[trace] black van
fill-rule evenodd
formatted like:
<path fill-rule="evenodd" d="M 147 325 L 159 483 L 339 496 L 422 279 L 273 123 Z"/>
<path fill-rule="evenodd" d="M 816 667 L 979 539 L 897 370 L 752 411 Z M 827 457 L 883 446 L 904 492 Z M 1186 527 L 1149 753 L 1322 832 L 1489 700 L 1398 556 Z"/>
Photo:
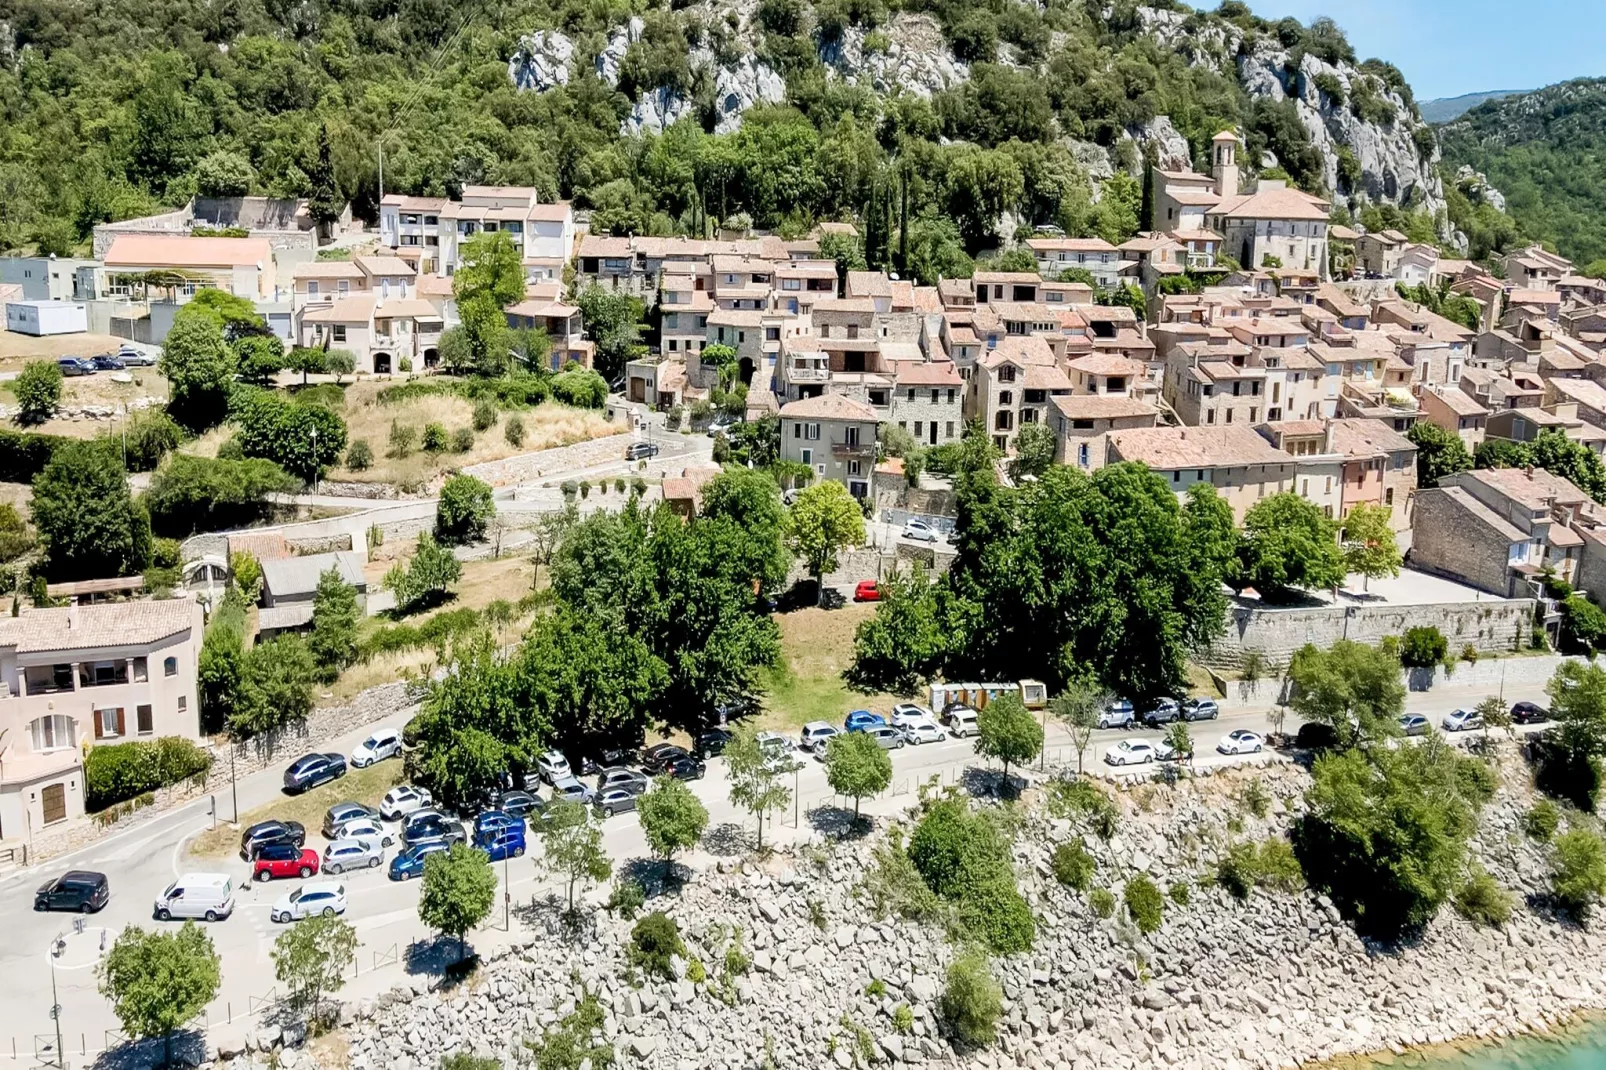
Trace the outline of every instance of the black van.
<path fill-rule="evenodd" d="M 36 893 L 35 910 L 62 910 L 86 913 L 96 912 L 103 908 L 109 900 L 109 882 L 104 874 L 86 871 L 71 871 L 39 888 Z"/>

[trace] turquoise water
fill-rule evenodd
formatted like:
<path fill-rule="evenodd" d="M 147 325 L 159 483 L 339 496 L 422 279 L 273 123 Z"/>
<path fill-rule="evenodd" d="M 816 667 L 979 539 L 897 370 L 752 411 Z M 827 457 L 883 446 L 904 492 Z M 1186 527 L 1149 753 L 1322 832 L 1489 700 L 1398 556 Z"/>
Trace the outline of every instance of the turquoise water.
<path fill-rule="evenodd" d="M 1599 1023 L 1570 1034 L 1566 1040 L 1534 1039 L 1515 1041 L 1501 1047 L 1480 1052 L 1416 1060 L 1395 1060 L 1393 1065 L 1400 1068 L 1409 1067 L 1413 1070 L 1606 1070 L 1606 1023 Z"/>

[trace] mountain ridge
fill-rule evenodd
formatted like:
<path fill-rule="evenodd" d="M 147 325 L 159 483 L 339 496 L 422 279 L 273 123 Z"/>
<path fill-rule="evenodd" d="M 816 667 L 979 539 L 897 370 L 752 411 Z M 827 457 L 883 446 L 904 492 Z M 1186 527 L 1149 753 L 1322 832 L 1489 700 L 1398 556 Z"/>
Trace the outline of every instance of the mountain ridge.
<path fill-rule="evenodd" d="M 1531 93 L 1534 89 L 1517 89 L 1513 90 L 1495 90 L 1472 92 L 1451 97 L 1435 98 L 1420 102 L 1420 111 L 1424 122 L 1435 125 L 1452 121 L 1483 102 Z"/>

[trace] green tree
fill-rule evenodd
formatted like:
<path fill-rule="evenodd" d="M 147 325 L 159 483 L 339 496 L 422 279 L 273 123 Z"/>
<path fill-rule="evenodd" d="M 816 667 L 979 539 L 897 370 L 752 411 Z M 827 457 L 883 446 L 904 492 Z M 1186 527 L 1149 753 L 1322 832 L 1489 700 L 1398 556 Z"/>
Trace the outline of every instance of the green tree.
<path fill-rule="evenodd" d="M 1417 472 L 1419 488 L 1430 488 L 1438 486 L 1439 480 L 1453 473 L 1469 470 L 1473 467 L 1473 460 L 1461 436 L 1424 420 L 1413 424 L 1406 436 L 1417 447 Z"/>
<path fill-rule="evenodd" d="M 863 515 L 858 504 L 842 484 L 828 480 L 806 488 L 799 493 L 789 513 L 788 540 L 794 551 L 804 557 L 810 573 L 816 580 L 823 600 L 824 576 L 836 569 L 838 550 L 861 544 L 865 538 Z"/>
<path fill-rule="evenodd" d="M 113 445 L 107 440 L 68 442 L 57 448 L 32 482 L 31 519 L 46 550 L 46 570 L 53 580 L 80 580 L 138 574 L 149 565 L 151 552 L 150 522 L 144 507 L 133 499 L 128 488 L 127 475 Z"/>
<path fill-rule="evenodd" d="M 465 938 L 468 931 L 485 920 L 496 902 L 497 878 L 484 852 L 460 843 L 452 845 L 448 851 L 435 853 L 426 858 L 418 906 L 419 919 L 428 927 L 457 940 L 460 959 L 466 950 Z"/>
<path fill-rule="evenodd" d="M 1010 474 L 1012 479 L 1018 482 L 1023 476 L 1040 477 L 1054 461 L 1057 442 L 1054 432 L 1046 423 L 1031 423 L 1021 426 L 1015 441 L 1016 456 L 1010 461 Z"/>
<path fill-rule="evenodd" d="M 672 871 L 673 857 L 678 851 L 695 846 L 700 840 L 709 820 L 708 810 L 686 784 L 674 778 L 665 776 L 659 778 L 652 788 L 637 800 L 638 816 L 648 846 L 664 860 L 666 878 Z"/>
<path fill-rule="evenodd" d="M 453 645 L 448 654 L 454 665 L 454 673 L 429 685 L 420 712 L 409 725 L 408 733 L 412 748 L 404 755 L 408 776 L 428 789 L 440 805 L 466 810 L 486 807 L 509 773 L 515 776 L 530 771 L 552 730 L 540 712 L 533 708 L 522 688 L 518 664 L 501 657 L 491 636 L 482 630 Z"/>
<path fill-rule="evenodd" d="M 1578 918 L 1585 918 L 1606 892 L 1606 844 L 1597 833 L 1585 828 L 1576 828 L 1558 835 L 1552 845 L 1552 891 L 1557 901 Z"/>
<path fill-rule="evenodd" d="M 196 192 L 202 197 L 225 198 L 241 197 L 249 193 L 256 180 L 256 173 L 247 160 L 235 153 L 219 149 L 201 159 L 195 169 Z"/>
<path fill-rule="evenodd" d="M 1078 775 L 1082 772 L 1084 754 L 1099 723 L 1100 716 L 1113 700 L 1109 692 L 1095 684 L 1074 680 L 1050 702 L 1050 711 L 1068 730 L 1078 754 Z"/>
<path fill-rule="evenodd" d="M 791 790 L 782 783 L 782 765 L 759 745 L 755 727 L 745 722 L 738 725 L 724 751 L 731 802 L 755 817 L 757 821 L 757 843 L 759 850 L 763 849 L 763 823 L 766 815 L 785 806 L 791 800 Z"/>
<path fill-rule="evenodd" d="M 230 588 L 207 625 L 198 659 L 198 684 L 202 726 L 206 732 L 218 731 L 233 720 L 245 657 L 244 635 L 245 621 L 245 602 L 236 588 Z"/>
<path fill-rule="evenodd" d="M 440 545 L 429 532 L 420 533 L 416 551 L 405 567 L 398 563 L 388 570 L 383 580 L 383 586 L 395 594 L 398 611 L 404 614 L 417 612 L 444 601 L 450 593 L 451 587 L 461 576 L 462 566 L 449 549 Z"/>
<path fill-rule="evenodd" d="M 157 534 L 180 539 L 198 531 L 213 531 L 245 526 L 266 519 L 272 507 L 270 494 L 294 491 L 300 482 L 271 461 L 260 459 L 229 460 L 174 453 L 155 471 L 143 500 Z"/>
<path fill-rule="evenodd" d="M 271 387 L 277 374 L 291 364 L 280 339 L 270 335 L 250 334 L 236 340 L 231 346 L 234 353 L 239 376 L 244 381 L 261 387 Z M 316 350 L 305 351 L 297 349 L 291 353 L 320 352 Z"/>
<path fill-rule="evenodd" d="M 846 733 L 831 738 L 827 744 L 825 766 L 827 782 L 833 792 L 853 798 L 855 822 L 859 819 L 862 798 L 879 794 L 891 784 L 892 766 L 890 755 L 874 738 L 864 733 Z"/>
<path fill-rule="evenodd" d="M 331 567 L 320 575 L 314 597 L 313 627 L 307 641 L 308 649 L 324 682 L 332 681 L 340 671 L 357 660 L 357 633 L 359 617 L 355 588 L 344 581 L 338 569 Z"/>
<path fill-rule="evenodd" d="M 1337 543 L 1335 525 L 1312 503 L 1294 493 L 1286 491 L 1260 500 L 1244 515 L 1240 581 L 1255 588 L 1267 599 L 1285 598 L 1296 588 L 1320 589 L 1341 586 L 1345 576 L 1343 555 Z"/>
<path fill-rule="evenodd" d="M 1392 511 L 1390 507 L 1363 502 L 1353 507 L 1344 519 L 1342 532 L 1344 567 L 1348 572 L 1362 574 L 1367 579 L 1398 575 L 1402 562 L 1392 523 Z"/>
<path fill-rule="evenodd" d="M 218 318 L 201 310 L 192 315 L 177 315 L 164 341 L 158 364 L 161 374 L 169 380 L 171 396 L 169 412 L 182 425 L 192 430 L 202 431 L 220 422 L 228 411 L 231 387 L 239 359 L 225 339 L 223 325 Z"/>
<path fill-rule="evenodd" d="M 589 338 L 596 343 L 595 367 L 607 380 L 623 376 L 625 363 L 634 358 L 640 346 L 640 326 L 645 314 L 642 302 L 626 293 L 609 290 L 594 283 L 581 292 L 577 300 Z"/>
<path fill-rule="evenodd" d="M 298 1006 L 309 1009 L 314 1022 L 319 1019 L 324 996 L 339 990 L 355 960 L 358 943 L 357 931 L 347 920 L 332 913 L 303 919 L 289 926 L 277 938 L 271 953 L 277 978 Z"/>
<path fill-rule="evenodd" d="M 453 277 L 453 290 L 472 362 L 472 370 L 485 375 L 499 375 L 506 371 L 508 358 L 508 329 L 504 310 L 524 297 L 524 273 L 519 249 L 504 230 L 480 233 L 462 242 L 460 264 Z"/>
<path fill-rule="evenodd" d="M 541 835 L 544 847 L 543 856 L 548 867 L 568 881 L 568 910 L 572 913 L 575 908 L 575 889 L 578 882 L 597 883 L 607 880 L 612 875 L 612 865 L 603 849 L 602 830 L 585 804 L 560 798 L 548 804 L 537 827 Z"/>
<path fill-rule="evenodd" d="M 457 545 L 480 541 L 484 538 L 487 525 L 496 512 L 491 486 L 472 476 L 460 474 L 451 477 L 442 486 L 437 506 L 435 525 L 435 538 L 444 545 Z"/>
<path fill-rule="evenodd" d="M 968 951 L 959 955 L 948 967 L 939 1006 L 944 1020 L 962 1042 L 976 1048 L 992 1044 L 996 1038 L 997 1025 L 1003 1015 L 1003 992 L 991 972 L 987 957 L 978 951 Z"/>
<path fill-rule="evenodd" d="M 1602 777 L 1601 760 L 1606 753 L 1606 670 L 1594 664 L 1568 660 L 1559 665 L 1546 687 L 1552 714 L 1559 727 L 1553 756 L 1546 747 L 1535 779 L 1542 789 L 1569 798 L 1583 809 L 1592 810 Z"/>
<path fill-rule="evenodd" d="M 913 692 L 922 680 L 937 674 L 946 655 L 947 630 L 939 612 L 937 595 L 924 567 L 917 563 L 908 573 L 895 573 L 879 583 L 881 598 L 874 616 L 860 623 L 854 635 L 854 660 L 845 676 L 853 686 L 869 691 L 880 690 L 905 694 Z"/>
<path fill-rule="evenodd" d="M 339 464 L 347 443 L 347 428 L 340 416 L 322 404 L 289 400 L 271 391 L 241 386 L 235 393 L 230 408 L 230 417 L 237 427 L 236 438 L 245 456 L 271 460 L 290 473 L 310 483 L 329 468 Z"/>
<path fill-rule="evenodd" d="M 35 360 L 27 362 L 12 382 L 11 387 L 18 409 L 16 420 L 19 424 L 28 425 L 43 423 L 54 415 L 61 398 L 63 378 L 62 370 L 54 361 Z"/>
<path fill-rule="evenodd" d="M 146 932 L 133 925 L 127 926 L 95 967 L 100 993 L 110 1000 L 126 1035 L 137 1039 L 164 1038 L 164 1063 L 171 1064 L 171 1035 L 213 1001 L 221 984 L 220 958 L 208 936 L 194 921 L 188 921 L 175 932 Z"/>
<path fill-rule="evenodd" d="M 1399 660 L 1383 649 L 1343 640 L 1324 650 L 1308 644 L 1293 655 L 1287 673 L 1295 691 L 1290 706 L 1301 720 L 1329 725 L 1344 746 L 1353 747 L 1365 742 L 1380 741 L 1399 734 L 1398 718 L 1404 711 L 1405 689 L 1399 678 Z"/>
<path fill-rule="evenodd" d="M 1010 692 L 987 704 L 977 716 L 976 754 L 1003 762 L 1005 779 L 1008 784 L 1010 765 L 1026 765 L 1040 754 L 1044 740 L 1043 727 L 1025 706 L 1018 695 Z"/>
<path fill-rule="evenodd" d="M 288 634 L 253 646 L 242 658 L 229 729 L 239 738 L 271 732 L 288 725 L 303 722 L 310 713 L 313 705 L 312 687 L 317 675 L 316 665 L 306 643 L 298 635 Z"/>
<path fill-rule="evenodd" d="M 341 197 L 333 163 L 332 149 L 327 123 L 319 125 L 317 159 L 309 175 L 308 212 L 315 224 L 326 230 L 340 218 L 346 207 L 345 199 Z"/>

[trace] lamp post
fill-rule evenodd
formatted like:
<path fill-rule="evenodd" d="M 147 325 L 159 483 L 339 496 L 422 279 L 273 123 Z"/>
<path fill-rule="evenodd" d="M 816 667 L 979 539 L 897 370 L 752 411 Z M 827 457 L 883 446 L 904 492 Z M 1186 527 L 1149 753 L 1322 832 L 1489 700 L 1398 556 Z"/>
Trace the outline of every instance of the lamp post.
<path fill-rule="evenodd" d="M 50 1015 L 55 1025 L 56 1036 L 55 1065 L 64 1069 L 65 1065 L 63 1054 L 63 1042 L 61 1022 L 61 1009 L 57 988 L 55 955 L 53 954 L 50 964 L 52 984 L 52 1003 L 50 1011 Z M 54 945 L 53 951 L 60 948 L 63 943 L 63 936 L 59 933 Z"/>
<path fill-rule="evenodd" d="M 315 426 L 310 429 L 312 449 L 312 461 L 314 468 L 314 496 L 318 493 L 319 466 L 317 460 L 316 446 L 317 434 L 317 430 Z"/>

